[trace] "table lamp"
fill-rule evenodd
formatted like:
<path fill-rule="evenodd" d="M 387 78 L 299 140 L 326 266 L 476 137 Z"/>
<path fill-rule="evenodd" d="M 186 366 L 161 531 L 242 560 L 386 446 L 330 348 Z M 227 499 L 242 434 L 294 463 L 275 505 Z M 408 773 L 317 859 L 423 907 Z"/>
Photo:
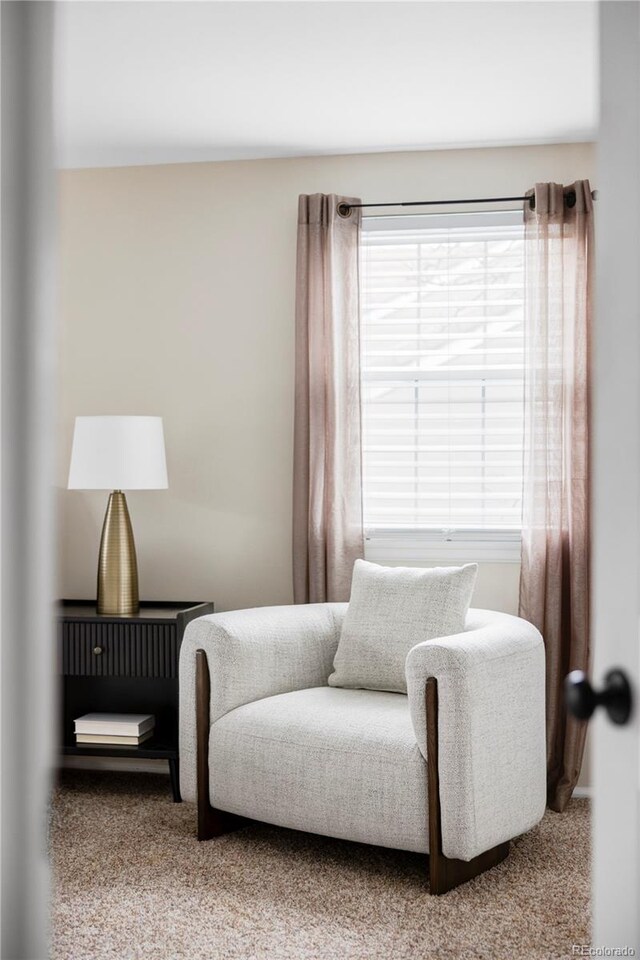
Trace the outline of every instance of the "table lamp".
<path fill-rule="evenodd" d="M 68 489 L 111 489 L 103 526 L 100 546 L 97 582 L 97 609 L 99 614 L 119 616 L 137 615 L 139 604 L 137 562 L 134 539 L 124 490 L 163 489 L 168 488 L 162 418 L 149 416 L 76 416 L 68 484 Z"/>

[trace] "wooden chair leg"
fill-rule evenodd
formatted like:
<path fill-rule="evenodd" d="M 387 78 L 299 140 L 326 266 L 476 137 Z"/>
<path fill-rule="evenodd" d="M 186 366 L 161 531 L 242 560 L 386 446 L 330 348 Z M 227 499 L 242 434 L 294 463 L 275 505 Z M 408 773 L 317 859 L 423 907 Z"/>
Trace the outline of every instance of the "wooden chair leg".
<path fill-rule="evenodd" d="M 428 677 L 426 688 L 427 750 L 429 853 L 430 893 L 436 895 L 443 894 L 498 864 L 507 857 L 510 843 L 506 842 L 488 850 L 469 861 L 446 858 L 442 852 L 441 811 L 439 790 L 438 739 L 438 694 L 437 679 Z"/>
<path fill-rule="evenodd" d="M 211 806 L 209 798 L 210 779 L 209 774 L 210 695 L 210 675 L 205 650 L 199 649 L 196 652 L 196 726 L 197 748 L 197 809 L 198 821 L 197 836 L 199 841 L 207 840 L 238 828 L 243 822 L 242 818 L 226 812 L 217 810 Z"/>

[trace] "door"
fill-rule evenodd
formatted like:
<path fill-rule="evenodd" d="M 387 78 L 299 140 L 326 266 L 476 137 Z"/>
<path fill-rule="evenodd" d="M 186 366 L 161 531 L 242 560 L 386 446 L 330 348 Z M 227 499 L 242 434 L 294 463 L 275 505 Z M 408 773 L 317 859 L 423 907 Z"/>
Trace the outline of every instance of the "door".
<path fill-rule="evenodd" d="M 55 321 L 52 276 L 55 247 L 55 185 L 53 165 L 52 72 L 54 3 L 0 3 L 1 69 L 0 73 L 1 155 L 0 199 L 2 208 L 1 255 L 2 290 L 0 426 L 0 520 L 2 548 L 0 558 L 0 724 L 2 732 L 0 766 L 0 950 L 2 957 L 20 960 L 47 957 L 48 874 L 47 849 L 48 802 L 53 755 L 52 704 L 54 683 L 52 613 L 53 579 L 53 439 L 55 423 L 52 398 Z"/>
<path fill-rule="evenodd" d="M 631 683 L 634 708 L 626 725 L 613 724 L 602 709 L 597 710 L 592 721 L 594 756 L 593 946 L 630 947 L 640 956 L 638 803 L 639 797 L 639 773 L 640 515 L 640 151 L 639 147 L 640 97 L 640 6 L 635 2 L 616 2 L 600 2 L 601 122 L 598 157 L 598 202 L 596 210 L 596 313 L 594 347 L 593 552 L 593 685 L 600 690 L 608 670 L 620 666 Z"/>

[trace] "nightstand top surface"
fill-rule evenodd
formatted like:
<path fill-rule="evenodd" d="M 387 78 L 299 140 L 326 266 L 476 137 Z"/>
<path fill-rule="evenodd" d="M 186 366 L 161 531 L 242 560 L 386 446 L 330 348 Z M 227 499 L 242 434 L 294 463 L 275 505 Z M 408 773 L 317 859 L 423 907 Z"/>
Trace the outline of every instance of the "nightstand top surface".
<path fill-rule="evenodd" d="M 203 606 L 202 615 L 212 612 L 213 606 L 210 602 L 194 601 L 190 602 L 168 601 L 141 601 L 139 611 L 136 615 L 124 616 L 104 615 L 98 614 L 95 600 L 85 600 L 63 599 L 57 603 L 57 613 L 59 618 L 84 620 L 93 619 L 101 621 L 132 622 L 149 620 L 168 621 L 173 621 L 180 612 Z"/>

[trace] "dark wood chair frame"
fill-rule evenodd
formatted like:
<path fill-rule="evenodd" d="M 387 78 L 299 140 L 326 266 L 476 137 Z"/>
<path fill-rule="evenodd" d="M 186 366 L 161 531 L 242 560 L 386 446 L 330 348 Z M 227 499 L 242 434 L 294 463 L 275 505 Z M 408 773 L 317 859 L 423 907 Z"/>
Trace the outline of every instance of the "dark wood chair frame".
<path fill-rule="evenodd" d="M 502 862 L 509 853 L 509 842 L 502 843 L 468 861 L 446 858 L 442 852 L 441 814 L 439 789 L 438 742 L 438 687 L 436 678 L 428 678 L 426 685 L 427 766 L 428 799 L 429 863 L 430 894 L 443 894 Z M 210 803 L 209 789 L 210 676 L 206 653 L 202 648 L 196 651 L 196 719 L 197 741 L 197 788 L 198 840 L 208 840 L 235 829 L 247 822 L 244 818 L 213 808 Z"/>

